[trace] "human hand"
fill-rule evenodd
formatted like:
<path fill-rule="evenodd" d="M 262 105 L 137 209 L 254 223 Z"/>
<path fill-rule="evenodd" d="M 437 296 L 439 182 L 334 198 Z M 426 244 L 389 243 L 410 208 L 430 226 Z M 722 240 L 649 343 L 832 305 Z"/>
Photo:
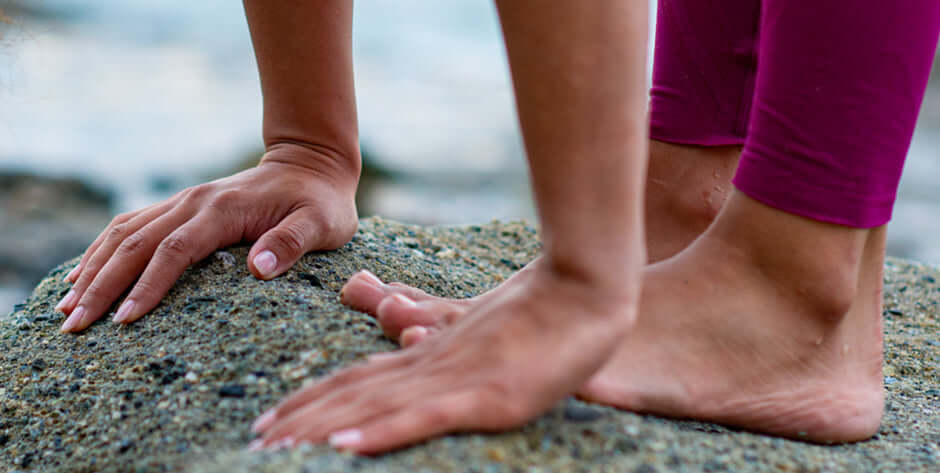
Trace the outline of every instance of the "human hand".
<path fill-rule="evenodd" d="M 276 448 L 307 442 L 314 443 L 329 441 L 332 446 L 370 455 L 405 446 L 439 434 L 460 431 L 496 431 L 519 427 L 580 387 L 604 363 L 634 319 L 635 304 L 610 304 L 617 300 L 577 284 L 536 275 L 531 282 L 470 309 L 464 316 L 454 306 L 437 320 L 443 325 L 455 324 L 419 344 L 396 353 L 373 356 L 366 363 L 343 370 L 311 386 L 297 391 L 258 419 L 253 428 L 262 435 L 249 449 Z"/>
<path fill-rule="evenodd" d="M 80 332 L 101 316 L 136 279 L 140 277 L 114 316 L 115 322 L 131 323 L 155 307 L 187 267 L 211 254 L 216 249 L 243 241 L 256 241 L 248 255 L 248 269 L 259 279 L 270 279 L 284 272 L 306 252 L 321 249 L 335 249 L 349 241 L 357 228 L 358 220 L 354 201 L 359 171 L 342 169 L 330 157 L 296 145 L 285 145 L 267 153 L 258 166 L 226 178 L 185 189 L 169 199 L 146 208 L 117 216 L 89 247 L 78 265 L 65 277 L 74 287 L 55 308 L 70 315 L 62 327 L 63 332 Z"/>

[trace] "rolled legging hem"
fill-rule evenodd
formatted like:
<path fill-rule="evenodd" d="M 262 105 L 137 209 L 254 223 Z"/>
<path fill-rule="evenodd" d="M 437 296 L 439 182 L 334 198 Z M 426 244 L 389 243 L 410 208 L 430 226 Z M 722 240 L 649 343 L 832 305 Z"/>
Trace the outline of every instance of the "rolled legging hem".
<path fill-rule="evenodd" d="M 876 227 L 886 224 L 891 218 L 895 198 L 861 198 L 827 188 L 818 187 L 804 180 L 796 179 L 783 173 L 768 173 L 765 166 L 753 166 L 741 165 L 733 181 L 735 188 L 749 197 L 773 208 L 792 214 L 822 222 L 863 229 Z"/>

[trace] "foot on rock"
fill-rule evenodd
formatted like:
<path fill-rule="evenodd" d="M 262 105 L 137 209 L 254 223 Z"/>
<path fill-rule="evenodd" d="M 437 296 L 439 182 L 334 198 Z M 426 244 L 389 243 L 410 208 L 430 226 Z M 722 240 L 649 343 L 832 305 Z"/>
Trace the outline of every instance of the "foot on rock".
<path fill-rule="evenodd" d="M 646 235 L 648 259 L 652 263 L 665 259 L 679 252 L 703 233 L 718 213 L 733 188 L 730 182 L 740 155 L 740 146 L 708 147 L 679 145 L 651 140 L 646 200 Z M 446 325 L 437 319 L 439 313 L 463 313 L 472 305 L 484 302 L 500 292 L 516 286 L 528 278 L 531 270 L 539 265 L 540 257 L 495 289 L 471 299 L 448 299 L 430 295 L 423 291 L 400 283 L 384 283 L 368 272 L 357 273 L 346 284 L 341 294 L 343 304 L 376 316 L 386 335 L 407 346 L 425 337 L 413 335 L 434 333 Z M 418 325 L 425 327 L 405 340 L 399 338 L 403 330 Z M 403 297 L 392 298 L 395 294 Z"/>
<path fill-rule="evenodd" d="M 644 269 L 642 300 L 635 325 L 619 344 L 619 349 L 577 393 L 583 399 L 638 412 L 713 422 L 822 444 L 864 440 L 878 431 L 883 407 L 881 318 L 882 276 L 885 242 L 885 227 L 866 230 L 826 224 L 778 211 L 736 192 L 709 231 L 678 255 Z M 401 292 L 383 300 L 376 309 L 387 327 L 393 319 L 404 344 L 411 345 L 443 328 L 462 315 L 473 302 L 457 304 L 418 293 L 405 293 L 414 289 L 392 286 Z M 525 273 L 484 297 L 493 298 L 526 285 Z"/>
<path fill-rule="evenodd" d="M 821 223 L 777 211 L 736 192 L 710 230 L 679 255 L 646 268 L 638 320 L 609 362 L 579 391 L 580 398 L 633 411 L 708 421 L 812 442 L 831 443 L 865 440 L 877 431 L 883 410 L 881 316 L 882 271 L 885 243 L 885 228 L 862 230 Z"/>

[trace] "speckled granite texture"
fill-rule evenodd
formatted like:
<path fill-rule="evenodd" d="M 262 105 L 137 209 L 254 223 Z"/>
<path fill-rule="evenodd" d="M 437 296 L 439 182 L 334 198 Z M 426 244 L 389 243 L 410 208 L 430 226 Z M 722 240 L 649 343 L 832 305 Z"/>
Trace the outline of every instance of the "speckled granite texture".
<path fill-rule="evenodd" d="M 543 472 L 554 471 L 665 472 L 772 471 L 807 472 L 940 472 L 940 314 L 940 273 L 936 269 L 897 260 L 887 262 L 885 311 L 887 408 L 882 428 L 872 440 L 852 445 L 819 446 L 732 430 L 714 425 L 644 416 L 569 400 L 521 430 L 498 435 L 454 435 L 378 458 L 357 458 L 318 446 L 286 452 L 248 453 L 243 448 L 252 437 L 248 424 L 264 409 L 309 377 L 321 375 L 373 352 L 395 349 L 369 316 L 340 306 L 337 295 L 344 279 L 364 267 L 384 278 L 414 284 L 440 295 L 466 297 L 494 286 L 535 256 L 539 246 L 534 228 L 518 223 L 452 228 L 422 228 L 369 218 L 351 243 L 336 252 L 309 254 L 287 274 L 267 283 L 254 279 L 245 268 L 246 247 L 221 251 L 190 269 L 158 308 L 140 322 L 125 328 L 101 321 L 79 336 L 58 333 L 63 318 L 51 309 L 68 288 L 60 279 L 77 261 L 59 266 L 10 317 L 0 322 L 0 471 L 141 472 L 187 471 L 209 473 L 274 472 Z"/>

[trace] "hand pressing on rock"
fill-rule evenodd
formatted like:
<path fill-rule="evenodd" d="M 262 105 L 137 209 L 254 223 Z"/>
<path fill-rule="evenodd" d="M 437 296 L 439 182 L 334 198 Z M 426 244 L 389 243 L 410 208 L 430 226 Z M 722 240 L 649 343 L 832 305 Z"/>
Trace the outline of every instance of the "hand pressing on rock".
<path fill-rule="evenodd" d="M 350 240 L 358 224 L 354 198 L 361 167 L 351 52 L 352 2 L 303 2 L 295 6 L 260 0 L 244 1 L 259 70 L 264 104 L 263 134 L 267 151 L 259 166 L 224 179 L 190 188 L 163 202 L 117 217 L 88 249 L 77 267 L 66 278 L 75 285 L 56 308 L 70 315 L 61 329 L 67 332 L 81 331 L 103 314 L 135 280 L 139 280 L 116 312 L 115 321 L 128 323 L 142 316 L 154 307 L 188 266 L 218 248 L 243 241 L 257 240 L 249 254 L 249 268 L 255 276 L 266 280 L 285 272 L 305 251 L 335 249 Z"/>
<path fill-rule="evenodd" d="M 519 427 L 583 385 L 608 357 L 635 319 L 635 300 L 622 298 L 631 291 L 610 294 L 604 289 L 548 270 L 540 271 L 515 290 L 477 305 L 464 314 L 456 312 L 441 315 L 456 320 L 453 328 L 403 351 L 376 356 L 364 364 L 341 371 L 312 386 L 297 391 L 256 421 L 254 429 L 262 435 L 250 448 L 277 448 L 296 444 L 328 442 L 336 448 L 366 454 L 379 453 L 416 443 L 432 436 L 459 431 L 496 431 Z"/>
<path fill-rule="evenodd" d="M 243 241 L 256 241 L 248 255 L 248 268 L 259 279 L 270 279 L 284 272 L 307 251 L 339 248 L 353 236 L 358 222 L 354 199 L 359 169 L 348 169 L 337 165 L 342 159 L 301 146 L 291 144 L 276 146 L 264 156 L 258 166 L 229 177 L 183 190 L 169 199 L 146 208 L 117 216 L 90 246 L 79 263 L 66 278 L 75 285 L 56 308 L 70 315 L 61 328 L 65 332 L 79 332 L 104 315 L 125 290 L 137 281 L 114 315 L 114 322 L 129 323 L 141 317 L 157 305 L 186 268 L 220 248 Z"/>

